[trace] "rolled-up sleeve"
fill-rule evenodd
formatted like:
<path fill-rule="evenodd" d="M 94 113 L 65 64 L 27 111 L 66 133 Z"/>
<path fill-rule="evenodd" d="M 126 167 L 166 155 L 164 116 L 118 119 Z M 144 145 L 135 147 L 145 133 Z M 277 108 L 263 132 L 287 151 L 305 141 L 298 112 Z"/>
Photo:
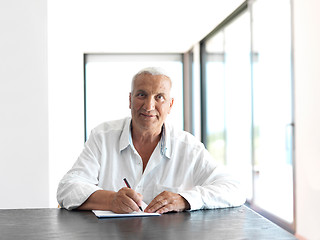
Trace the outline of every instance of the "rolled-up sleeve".
<path fill-rule="evenodd" d="M 60 182 L 58 186 L 57 195 L 57 199 L 60 206 L 69 210 L 76 208 L 83 204 L 89 197 L 94 192 L 101 189 L 98 185 L 98 180 L 100 168 L 100 164 L 99 160 L 100 151 L 96 142 L 95 138 L 94 133 L 91 133 L 90 137 L 86 143 L 84 148 L 78 159 L 70 171 L 67 172 Z"/>
<path fill-rule="evenodd" d="M 198 156 L 196 160 L 193 171 L 193 180 L 194 188 L 185 190 L 178 192 L 183 197 L 189 202 L 190 206 L 190 210 L 206 209 L 210 209 L 230 207 L 235 207 L 244 204 L 246 197 L 239 181 L 229 174 L 227 170 L 224 166 L 217 164 L 211 157 L 207 150 L 203 149 Z"/>

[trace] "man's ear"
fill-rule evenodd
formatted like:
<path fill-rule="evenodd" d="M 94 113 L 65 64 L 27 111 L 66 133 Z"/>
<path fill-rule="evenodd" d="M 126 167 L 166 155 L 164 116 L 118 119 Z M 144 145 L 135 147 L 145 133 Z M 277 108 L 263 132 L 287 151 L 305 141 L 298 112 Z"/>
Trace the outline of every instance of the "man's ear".
<path fill-rule="evenodd" d="M 131 91 L 129 94 L 129 109 L 131 109 Z"/>
<path fill-rule="evenodd" d="M 170 109 L 169 107 L 168 113 L 170 113 L 174 102 L 174 98 L 171 98 L 170 103 L 169 102 L 170 105 Z"/>

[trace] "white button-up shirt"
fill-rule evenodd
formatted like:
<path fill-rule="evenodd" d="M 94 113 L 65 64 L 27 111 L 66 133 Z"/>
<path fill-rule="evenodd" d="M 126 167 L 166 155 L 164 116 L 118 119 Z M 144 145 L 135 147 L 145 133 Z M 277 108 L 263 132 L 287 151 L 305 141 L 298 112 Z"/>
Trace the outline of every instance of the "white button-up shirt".
<path fill-rule="evenodd" d="M 127 179 L 133 189 L 143 195 L 143 201 L 149 204 L 151 200 L 163 191 L 169 191 L 180 194 L 188 201 L 192 210 L 207 208 L 216 208 L 238 206 L 244 203 L 245 198 L 240 188 L 239 182 L 226 173 L 225 169 L 214 161 L 201 142 L 187 132 L 176 130 L 168 124 L 164 124 L 161 139 L 152 154 L 144 171 L 141 157 L 135 149 L 131 137 L 131 117 L 125 119 L 103 123 L 93 130 L 80 156 L 72 168 L 63 178 L 60 182 L 57 193 L 57 198 L 60 206 L 69 209 L 76 208 L 86 201 L 89 196 L 96 191 L 102 189 L 106 190 L 117 191 L 126 186 L 122 178 Z"/>

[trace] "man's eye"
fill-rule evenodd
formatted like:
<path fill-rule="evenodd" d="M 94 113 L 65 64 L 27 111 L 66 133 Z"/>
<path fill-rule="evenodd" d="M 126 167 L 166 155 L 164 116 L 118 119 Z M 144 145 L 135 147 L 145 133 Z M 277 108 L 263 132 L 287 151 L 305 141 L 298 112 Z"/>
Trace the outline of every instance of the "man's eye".
<path fill-rule="evenodd" d="M 146 95 L 142 93 L 138 93 L 137 95 L 138 97 L 142 97 Z"/>
<path fill-rule="evenodd" d="M 162 95 L 158 95 L 157 98 L 157 99 L 162 100 L 164 100 L 164 97 Z"/>

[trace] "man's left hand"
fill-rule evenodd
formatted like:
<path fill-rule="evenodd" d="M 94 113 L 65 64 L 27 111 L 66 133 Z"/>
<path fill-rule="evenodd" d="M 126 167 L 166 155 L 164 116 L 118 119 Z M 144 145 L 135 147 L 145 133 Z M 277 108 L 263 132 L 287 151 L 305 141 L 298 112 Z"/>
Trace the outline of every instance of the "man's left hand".
<path fill-rule="evenodd" d="M 164 191 L 154 198 L 144 211 L 150 213 L 154 212 L 162 214 L 167 212 L 176 211 L 178 212 L 190 209 L 190 205 L 187 200 L 180 195 L 172 192 L 166 191 Z"/>

